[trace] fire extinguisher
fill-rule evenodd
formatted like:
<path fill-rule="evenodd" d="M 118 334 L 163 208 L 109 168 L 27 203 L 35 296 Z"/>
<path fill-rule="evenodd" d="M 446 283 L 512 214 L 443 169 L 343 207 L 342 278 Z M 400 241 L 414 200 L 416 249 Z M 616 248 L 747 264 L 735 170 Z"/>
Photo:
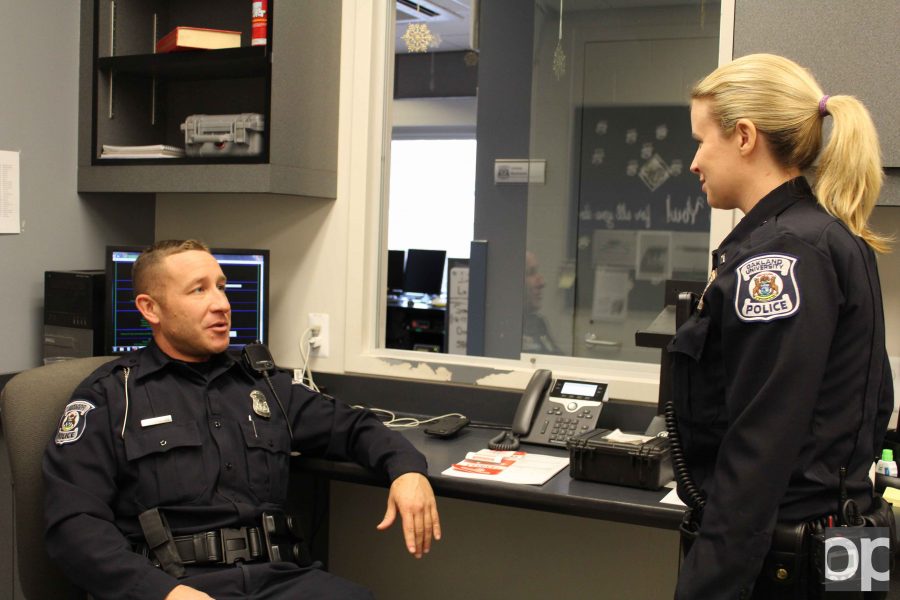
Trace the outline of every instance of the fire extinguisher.
<path fill-rule="evenodd" d="M 267 30 L 268 8 L 268 0 L 253 0 L 252 5 L 252 19 L 251 46 L 263 46 L 267 45 Z"/>

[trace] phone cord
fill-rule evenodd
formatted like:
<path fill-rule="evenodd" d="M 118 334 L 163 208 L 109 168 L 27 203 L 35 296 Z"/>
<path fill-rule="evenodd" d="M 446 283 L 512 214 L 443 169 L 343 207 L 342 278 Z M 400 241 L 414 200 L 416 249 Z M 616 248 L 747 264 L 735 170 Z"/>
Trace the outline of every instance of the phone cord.
<path fill-rule="evenodd" d="M 520 444 L 518 436 L 511 431 L 504 431 L 490 440 L 488 445 L 490 450 L 510 451 L 517 450 Z"/>
<path fill-rule="evenodd" d="M 664 408 L 665 420 L 670 446 L 674 475 L 679 488 L 687 499 L 689 506 L 701 512 L 706 502 L 705 498 L 696 485 L 689 471 L 685 457 L 677 425 L 677 421 L 673 400 L 668 400 Z"/>

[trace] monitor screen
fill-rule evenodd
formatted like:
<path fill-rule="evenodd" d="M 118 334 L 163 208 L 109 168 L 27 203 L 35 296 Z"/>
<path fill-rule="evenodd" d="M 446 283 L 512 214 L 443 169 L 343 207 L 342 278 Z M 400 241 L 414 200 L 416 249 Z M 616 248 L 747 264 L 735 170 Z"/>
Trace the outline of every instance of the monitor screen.
<path fill-rule="evenodd" d="M 387 283 L 388 291 L 399 291 L 403 289 L 404 281 L 404 272 L 405 252 L 402 250 L 388 250 Z"/>
<path fill-rule="evenodd" d="M 408 249 L 407 254 L 403 288 L 405 292 L 437 295 L 441 293 L 443 280 L 446 251 L 440 250 Z"/>
<path fill-rule="evenodd" d="M 212 248 L 212 253 L 219 263 L 226 278 L 226 294 L 231 305 L 231 349 L 240 349 L 246 344 L 259 340 L 266 343 L 268 335 L 268 313 L 269 251 L 257 249 L 230 249 Z M 109 246 L 106 252 L 106 287 L 107 291 L 105 329 L 105 353 L 120 354 L 146 346 L 152 337 L 150 327 L 135 306 L 132 282 L 132 266 L 144 247 L 124 246 Z"/>

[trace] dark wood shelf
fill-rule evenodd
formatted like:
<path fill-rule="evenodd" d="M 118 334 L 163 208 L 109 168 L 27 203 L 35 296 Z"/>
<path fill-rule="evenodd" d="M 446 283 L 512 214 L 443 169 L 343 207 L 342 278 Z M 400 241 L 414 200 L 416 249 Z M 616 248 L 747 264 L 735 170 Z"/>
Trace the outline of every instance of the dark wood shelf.
<path fill-rule="evenodd" d="M 266 46 L 249 46 L 245 47 L 217 50 L 206 50 L 186 51 L 158 54 L 130 55 L 99 58 L 96 63 L 100 70 L 106 72 L 161 78 L 171 80 L 192 80 L 252 77 L 262 77 L 266 75 L 269 58 Z"/>

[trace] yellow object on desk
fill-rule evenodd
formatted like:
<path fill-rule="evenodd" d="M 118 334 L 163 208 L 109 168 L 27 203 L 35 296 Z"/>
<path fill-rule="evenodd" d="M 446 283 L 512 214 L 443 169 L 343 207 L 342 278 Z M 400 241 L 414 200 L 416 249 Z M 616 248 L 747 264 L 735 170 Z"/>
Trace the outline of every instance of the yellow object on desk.
<path fill-rule="evenodd" d="M 895 488 L 891 487 L 886 487 L 883 494 L 883 498 L 888 502 L 894 505 L 900 505 L 900 489 Z"/>

